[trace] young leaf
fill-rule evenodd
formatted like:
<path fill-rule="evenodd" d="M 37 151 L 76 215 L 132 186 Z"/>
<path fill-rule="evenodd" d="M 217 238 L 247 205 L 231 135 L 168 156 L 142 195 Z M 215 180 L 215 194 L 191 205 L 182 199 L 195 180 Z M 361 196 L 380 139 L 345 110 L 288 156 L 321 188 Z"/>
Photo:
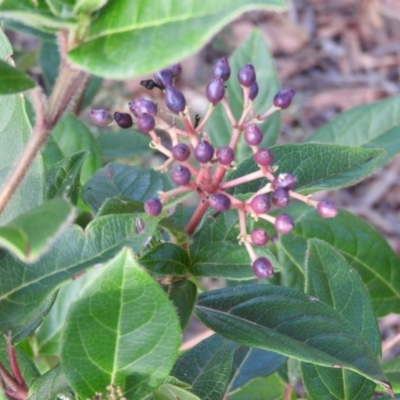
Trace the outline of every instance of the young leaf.
<path fill-rule="evenodd" d="M 0 245 L 13 253 L 22 261 L 31 263 L 39 258 L 43 253 L 47 251 L 53 242 L 66 226 L 72 222 L 75 216 L 75 211 L 68 201 L 61 199 L 55 199 L 38 206 L 25 213 L 20 215 L 6 225 L 0 227 Z"/>
<path fill-rule="evenodd" d="M 222 400 L 226 391 L 229 381 L 232 369 L 232 364 L 234 353 L 238 346 L 238 344 L 214 334 L 180 356 L 175 365 L 171 374 L 180 380 L 191 385 L 190 391 L 198 396 L 202 399 L 215 400 Z"/>
<path fill-rule="evenodd" d="M 307 246 L 307 239 L 318 238 L 330 244 L 343 255 L 352 267 L 357 271 L 368 290 L 376 316 L 380 317 L 388 314 L 400 312 L 400 262 L 399 258 L 383 237 L 367 223 L 362 219 L 345 211 L 340 211 L 336 217 L 331 219 L 323 219 L 314 210 L 310 210 L 296 220 L 294 230 L 288 235 L 281 236 L 280 241 L 281 247 L 292 260 L 301 264 L 305 257 Z M 302 268 L 300 264 L 298 269 Z"/>
<path fill-rule="evenodd" d="M 254 103 L 256 115 L 264 112 L 268 107 L 272 105 L 272 101 L 279 88 L 278 81 L 273 60 L 260 31 L 254 30 L 248 38 L 233 54 L 229 60 L 231 68 L 231 78 L 226 82 L 226 86 L 228 94 L 228 100 L 234 116 L 239 119 L 242 112 L 243 104 L 243 94 L 239 83 L 236 77 L 239 70 L 244 66 L 249 63 L 254 65 L 257 75 L 257 80 L 259 87 L 259 93 Z M 207 132 L 210 136 L 215 146 L 217 147 L 229 144 L 232 129 L 231 125 L 221 104 L 218 104 L 207 124 Z M 258 125 L 264 134 L 264 138 L 260 146 L 270 146 L 274 144 L 279 133 L 280 125 L 280 113 L 278 112 L 269 117 L 264 123 Z M 245 157 L 251 155 L 251 148 L 242 140 L 238 144 L 239 154 L 237 159 L 241 160 Z"/>
<path fill-rule="evenodd" d="M 373 352 L 365 340 L 346 319 L 331 307 L 303 293 L 288 288 L 269 285 L 249 285 L 220 289 L 200 294 L 196 310 L 197 317 L 205 324 L 216 332 L 227 338 L 248 346 L 264 348 L 300 360 L 330 367 L 335 366 L 352 370 L 380 384 L 387 386 L 386 379 Z"/>
<path fill-rule="evenodd" d="M 105 5 L 108 1 L 109 0 L 77 0 L 75 5 L 74 7 L 74 11 L 76 14 L 81 13 L 91 13 L 98 10 L 99 9 Z"/>
<path fill-rule="evenodd" d="M 377 323 L 367 291 L 361 280 L 340 253 L 336 252 L 330 245 L 318 239 L 309 239 L 306 263 L 306 293 L 336 309 L 363 337 L 368 343 L 377 357 L 381 356 L 380 335 Z M 375 388 L 375 383 L 351 371 L 323 367 L 307 363 L 302 363 L 301 367 L 304 385 L 311 399 L 319 399 L 323 397 L 327 399 L 349 399 L 370 398 Z"/>
<path fill-rule="evenodd" d="M 61 354 L 64 370 L 71 385 L 77 394 L 85 398 L 93 396 L 97 392 L 105 393 L 105 388 L 111 384 L 121 388 L 126 398 L 139 399 L 159 386 L 166 378 L 178 353 L 181 335 L 178 319 L 173 307 L 162 290 L 137 264 L 131 252 L 125 249 L 106 265 L 99 275 L 90 283 L 68 312 L 64 334 Z M 85 371 L 83 376 L 80 371 Z"/>
<path fill-rule="evenodd" d="M 379 160 L 377 166 L 381 166 L 385 164 L 400 151 L 400 142 L 398 139 L 400 132 L 400 96 L 384 99 L 374 103 L 362 105 L 340 114 L 330 122 L 324 125 L 307 140 L 325 143 L 333 143 L 347 145 L 355 145 L 367 148 L 382 148 L 387 152 L 386 156 Z"/>
<path fill-rule="evenodd" d="M 0 94 L 3 95 L 8 94 L 17 93 L 31 89 L 35 86 L 35 82 L 30 79 L 25 73 L 13 67 L 6 62 L 0 60 Z"/>
<path fill-rule="evenodd" d="M 200 2 L 193 0 L 183 2 L 176 0 L 169 0 L 160 7 L 154 7 L 153 3 L 143 0 L 121 0 L 117 2 L 111 1 L 99 11 L 97 18 L 93 22 L 89 30 L 87 41 L 70 52 L 69 57 L 73 63 L 95 75 L 115 79 L 123 79 L 128 77 L 137 76 L 153 71 L 184 58 L 198 50 L 225 25 L 245 11 L 252 9 L 265 9 L 282 10 L 286 9 L 286 3 L 282 0 L 255 0 L 250 4 L 243 0 L 234 0 L 219 2 L 208 0 Z M 136 49 L 132 52 L 125 52 L 128 47 Z M 177 41 L 176 38 L 185 38 L 185 41 Z"/>

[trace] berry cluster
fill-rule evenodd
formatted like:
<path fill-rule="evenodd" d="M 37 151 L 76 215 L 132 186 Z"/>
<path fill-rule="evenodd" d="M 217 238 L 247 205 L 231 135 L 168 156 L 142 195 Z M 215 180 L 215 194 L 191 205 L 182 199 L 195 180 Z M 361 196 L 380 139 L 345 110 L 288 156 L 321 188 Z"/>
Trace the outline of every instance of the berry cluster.
<path fill-rule="evenodd" d="M 206 88 L 206 96 L 209 102 L 208 110 L 201 121 L 197 115 L 192 122 L 184 95 L 174 85 L 181 72 L 181 66 L 178 64 L 157 72 L 152 79 L 141 81 L 142 85 L 150 90 L 155 88 L 163 91 L 166 109 L 158 108 L 157 104 L 145 98 L 137 98 L 128 104 L 131 113 L 115 112 L 113 116 L 114 121 L 122 128 L 130 128 L 135 124 L 131 115 L 136 118 L 135 123 L 138 129 L 149 134 L 152 139 L 150 146 L 167 156 L 166 162 L 157 169 L 163 172 L 170 171 L 172 181 L 178 187 L 167 192 L 159 192 L 159 198 L 149 198 L 144 205 L 145 212 L 152 216 L 156 216 L 160 214 L 164 205 L 172 198 L 182 193 L 195 192 L 201 197 L 198 205 L 186 228 L 189 234 L 193 233 L 209 206 L 220 213 L 234 208 L 238 211 L 240 231 L 239 243 L 244 244 L 252 261 L 252 268 L 255 275 L 260 278 L 269 278 L 274 274 L 271 262 L 266 257 L 258 257 L 253 246 L 265 246 L 270 238 L 264 228 L 256 228 L 248 235 L 246 225 L 248 215 L 255 220 L 262 219 L 272 223 L 279 234 L 287 234 L 293 229 L 294 223 L 290 215 L 282 213 L 274 217 L 268 213 L 273 205 L 279 209 L 287 206 L 291 198 L 302 201 L 316 208 L 318 213 L 325 218 L 335 217 L 338 211 L 330 200 L 318 202 L 293 190 L 297 182 L 296 178 L 288 173 L 275 174 L 277 168 L 273 165 L 274 155 L 270 148 L 261 146 L 264 135 L 259 126 L 266 118 L 276 111 L 289 107 L 295 92 L 292 88 L 282 89 L 275 95 L 272 106 L 263 113 L 256 114 L 252 103 L 259 91 L 253 64 L 248 64 L 239 70 L 237 77 L 243 93 L 243 108 L 241 116 L 236 119 L 227 101 L 225 83 L 231 76 L 231 68 L 226 58 L 222 58 L 217 61 L 212 70 L 212 77 Z M 228 144 L 215 149 L 204 129 L 217 103 L 221 103 L 232 126 L 232 135 Z M 224 180 L 226 172 L 235 167 L 235 151 L 241 135 L 253 152 L 253 158 L 259 169 L 247 175 L 231 180 Z M 228 194 L 227 190 L 244 183 L 265 177 L 269 182 L 245 201 Z M 111 114 L 104 110 L 91 110 L 90 115 L 96 123 L 103 126 L 109 124 L 112 118 Z M 155 130 L 156 127 L 168 133 L 171 140 L 171 148 L 165 148 Z"/>

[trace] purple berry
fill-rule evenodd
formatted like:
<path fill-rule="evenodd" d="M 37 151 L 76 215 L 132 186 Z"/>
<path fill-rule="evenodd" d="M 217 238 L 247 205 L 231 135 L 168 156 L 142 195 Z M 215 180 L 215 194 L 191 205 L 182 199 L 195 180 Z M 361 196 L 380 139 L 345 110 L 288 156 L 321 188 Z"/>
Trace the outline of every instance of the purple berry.
<path fill-rule="evenodd" d="M 164 89 L 168 86 L 172 85 L 173 83 L 173 77 L 171 72 L 170 69 L 164 69 L 160 71 L 159 71 L 154 74 L 154 78 L 157 83 Z"/>
<path fill-rule="evenodd" d="M 190 153 L 190 148 L 184 143 L 179 143 L 173 147 L 172 150 L 172 154 L 175 160 L 180 161 L 182 162 L 187 160 L 189 158 L 191 151 Z"/>
<path fill-rule="evenodd" d="M 252 124 L 247 126 L 244 132 L 244 138 L 247 144 L 252 146 L 256 146 L 260 144 L 263 138 L 263 134 L 259 127 L 256 125 Z"/>
<path fill-rule="evenodd" d="M 212 208 L 219 212 L 223 212 L 229 210 L 231 206 L 231 202 L 230 198 L 226 195 L 221 193 L 217 193 L 215 194 L 211 194 L 209 197 L 209 203 Z"/>
<path fill-rule="evenodd" d="M 118 126 L 124 129 L 127 129 L 133 126 L 133 121 L 131 115 L 127 113 L 115 112 L 114 115 L 114 119 Z"/>
<path fill-rule="evenodd" d="M 268 166 L 272 165 L 274 159 L 273 154 L 271 150 L 267 148 L 261 148 L 253 156 L 256 163 L 261 166 Z"/>
<path fill-rule="evenodd" d="M 171 73 L 173 78 L 175 78 L 181 75 L 182 70 L 182 66 L 181 63 L 175 63 L 177 64 L 170 65 L 168 68 Z"/>
<path fill-rule="evenodd" d="M 277 176 L 271 183 L 274 190 L 281 189 L 290 190 L 294 187 L 297 182 L 297 180 L 293 175 L 285 173 L 282 173 Z"/>
<path fill-rule="evenodd" d="M 214 149 L 212 145 L 207 141 L 205 140 L 201 140 L 198 144 L 194 150 L 194 155 L 197 161 L 201 163 L 206 163 L 210 161 L 213 157 L 214 153 Z"/>
<path fill-rule="evenodd" d="M 257 96 L 259 91 L 258 83 L 255 81 L 250 87 L 249 94 L 249 98 L 250 100 L 254 100 Z"/>
<path fill-rule="evenodd" d="M 144 99 L 139 97 L 128 103 L 129 108 L 132 113 L 138 118 L 144 113 L 154 116 L 156 116 L 157 112 L 157 106 L 153 101 Z"/>
<path fill-rule="evenodd" d="M 290 197 L 288 191 L 282 188 L 279 188 L 274 191 L 271 195 L 271 200 L 274 205 L 279 208 L 283 208 L 287 206 L 290 200 Z"/>
<path fill-rule="evenodd" d="M 206 88 L 206 96 L 209 101 L 215 106 L 216 104 L 222 100 L 225 94 L 225 88 L 224 81 L 220 78 L 215 78 L 211 81 L 210 81 Z"/>
<path fill-rule="evenodd" d="M 145 113 L 143 113 L 136 121 L 138 129 L 143 132 L 149 132 L 154 129 L 155 125 L 155 120 L 153 116 Z"/>
<path fill-rule="evenodd" d="M 291 232 L 294 227 L 294 223 L 292 218 L 287 214 L 281 214 L 276 217 L 275 224 L 275 228 L 278 233 L 282 234 L 286 234 L 290 232 Z"/>
<path fill-rule="evenodd" d="M 319 202 L 316 209 L 320 216 L 324 218 L 332 218 L 336 216 L 338 211 L 333 202 L 329 200 L 324 200 Z"/>
<path fill-rule="evenodd" d="M 146 200 L 144 204 L 144 209 L 147 214 L 151 216 L 158 216 L 161 212 L 162 208 L 162 204 L 160 200 L 156 198 L 151 198 L 147 200 Z"/>
<path fill-rule="evenodd" d="M 283 109 L 289 107 L 295 94 L 295 90 L 292 88 L 287 88 L 280 90 L 274 97 L 273 102 L 274 106 Z"/>
<path fill-rule="evenodd" d="M 238 73 L 238 79 L 241 85 L 245 87 L 249 87 L 249 88 L 253 85 L 256 80 L 256 73 L 253 65 L 251 64 L 247 64 L 247 65 L 241 68 Z"/>
<path fill-rule="evenodd" d="M 224 81 L 228 80 L 231 74 L 231 69 L 228 61 L 226 57 L 223 57 L 218 60 L 217 61 L 213 67 L 212 72 L 213 79 L 214 78 L 220 78 Z"/>
<path fill-rule="evenodd" d="M 264 257 L 259 257 L 253 262 L 252 266 L 253 274 L 259 278 L 262 278 L 267 279 L 271 278 L 274 272 L 271 262 L 266 258 Z"/>
<path fill-rule="evenodd" d="M 180 186 L 185 185 L 189 183 L 191 177 L 191 173 L 187 167 L 180 165 L 176 165 L 173 169 L 171 173 L 171 178 L 172 180 L 175 184 Z"/>
<path fill-rule="evenodd" d="M 169 110 L 173 112 L 174 113 L 178 114 L 181 112 L 183 112 L 186 106 L 186 101 L 184 95 L 178 90 L 171 86 L 168 86 L 165 91 L 165 102 Z"/>
<path fill-rule="evenodd" d="M 255 228 L 251 233 L 251 240 L 254 245 L 259 246 L 265 246 L 269 239 L 268 234 L 265 229 L 261 228 Z"/>
<path fill-rule="evenodd" d="M 106 126 L 110 124 L 113 120 L 112 116 L 109 111 L 102 109 L 98 109 L 94 110 L 90 110 L 89 115 L 90 117 L 97 125 L 102 126 Z"/>
<path fill-rule="evenodd" d="M 233 162 L 234 158 L 234 151 L 228 146 L 223 146 L 219 147 L 216 154 L 218 162 L 223 165 L 229 165 Z"/>
<path fill-rule="evenodd" d="M 253 210 L 256 214 L 263 214 L 267 213 L 270 209 L 271 205 L 270 200 L 268 195 L 264 194 L 259 194 L 261 195 L 257 195 L 251 200 L 250 205 Z"/>

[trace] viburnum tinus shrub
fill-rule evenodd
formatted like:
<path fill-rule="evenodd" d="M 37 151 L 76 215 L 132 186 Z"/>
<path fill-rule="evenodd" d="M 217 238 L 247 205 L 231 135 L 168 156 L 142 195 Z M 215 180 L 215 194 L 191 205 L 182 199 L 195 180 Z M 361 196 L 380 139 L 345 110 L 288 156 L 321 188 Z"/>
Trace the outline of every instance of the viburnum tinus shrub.
<path fill-rule="evenodd" d="M 7 62 L 1 63 L 0 100 L 1 165 L 12 172 L 0 192 L 0 329 L 4 337 L 0 347 L 0 392 L 7 399 L 247 399 L 254 398 L 367 399 L 391 390 L 389 380 L 398 388 L 398 359 L 381 363 L 381 339 L 375 318 L 400 311 L 400 260 L 383 238 L 364 220 L 333 205 L 328 191 L 352 185 L 389 161 L 400 149 L 396 128 L 400 123 L 400 100 L 396 97 L 343 113 L 304 142 L 277 145 L 281 113 L 291 112 L 302 99 L 301 89 L 279 87 L 271 59 L 261 34 L 257 31 L 229 58 L 216 59 L 201 90 L 208 107 L 202 110 L 194 109 L 180 80 L 183 65 L 175 62 L 215 30 L 215 22 L 250 6 L 244 1 L 223 3 L 166 1 L 164 10 L 144 1 L 137 10 L 137 1 L 109 2 L 92 0 L 75 2 L 1 2 L 0 14 L 12 28 L 9 18 L 34 27 L 28 31 L 46 39 L 40 50 L 39 72 L 46 89 L 36 88 L 29 94 L 35 113 L 33 132 L 24 149 L 31 127 L 25 113 L 25 99 L 19 92 L 35 84 Z M 93 93 L 100 87 L 98 79 L 88 83 L 89 74 L 122 79 L 156 70 L 141 83 L 148 91 L 124 102 L 116 97 L 118 84 L 93 101 Z M 193 315 L 208 328 L 208 337 L 180 344 Z M 1 31 L 0 56 L 3 61 L 11 61 L 11 45 Z M 50 78 L 48 54 L 60 55 L 58 79 Z M 220 289 L 210 290 L 210 278 L 215 279 Z M 47 138 L 41 152 L 43 160 L 33 158 Z M 177 41 L 175 37 L 191 37 L 191 41 Z"/>

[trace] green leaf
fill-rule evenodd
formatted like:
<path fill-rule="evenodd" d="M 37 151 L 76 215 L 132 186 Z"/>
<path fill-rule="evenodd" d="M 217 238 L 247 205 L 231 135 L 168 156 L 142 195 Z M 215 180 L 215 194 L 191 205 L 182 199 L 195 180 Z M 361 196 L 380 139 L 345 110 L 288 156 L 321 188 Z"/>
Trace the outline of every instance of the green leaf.
<path fill-rule="evenodd" d="M 243 107 L 243 96 L 241 87 L 236 79 L 238 71 L 245 65 L 249 63 L 253 64 L 256 70 L 259 89 L 259 94 L 254 102 L 255 112 L 257 114 L 264 112 L 272 103 L 273 96 L 277 93 L 279 86 L 273 60 L 267 47 L 264 39 L 260 31 L 254 30 L 248 38 L 233 54 L 229 61 L 231 68 L 231 78 L 226 83 L 229 103 L 233 113 L 237 120 L 240 118 Z M 207 131 L 216 147 L 224 145 L 228 145 L 232 134 L 232 128 L 222 105 L 218 103 L 207 125 Z M 278 112 L 271 116 L 263 123 L 259 126 L 265 135 L 263 140 L 260 146 L 270 146 L 274 144 L 279 133 L 280 127 L 280 113 Z M 239 152 L 236 156 L 236 160 L 241 160 L 251 154 L 251 149 L 241 138 L 237 148 Z"/>
<path fill-rule="evenodd" d="M 172 189 L 172 184 L 170 180 L 166 175 L 151 169 L 129 166 L 116 163 L 110 163 L 96 172 L 96 174 L 84 185 L 82 196 L 85 202 L 91 207 L 94 212 L 97 212 L 102 204 L 107 198 L 119 196 L 129 199 L 143 202 L 149 198 L 157 196 L 157 191 L 166 191 Z"/>
<path fill-rule="evenodd" d="M 173 243 L 181 245 L 186 244 L 190 241 L 190 238 L 186 231 L 178 224 L 177 224 L 173 218 L 169 217 L 170 218 L 165 218 L 161 220 L 159 226 L 163 231 L 167 233 L 169 237 L 168 240 Z"/>
<path fill-rule="evenodd" d="M 381 357 L 380 334 L 377 323 L 367 291 L 361 280 L 339 252 L 335 251 L 329 244 L 317 239 L 310 239 L 307 252 L 306 267 L 307 276 L 306 283 L 306 293 L 336 309 L 364 338 L 369 344 L 377 357 Z M 304 385 L 311 399 L 351 399 L 370 398 L 375 388 L 375 383 L 351 371 L 333 369 L 307 363 L 302 363 L 301 367 Z"/>
<path fill-rule="evenodd" d="M 140 264 L 151 272 L 157 275 L 179 275 L 183 276 L 188 272 L 187 269 L 190 263 L 189 253 L 180 246 L 172 243 L 165 242 L 167 243 L 161 243 L 149 249 L 140 259 Z"/>
<path fill-rule="evenodd" d="M 71 389 L 63 370 L 61 364 L 58 364 L 43 375 L 36 379 L 30 387 L 28 400 L 53 400 L 56 398 L 63 396 L 72 396 Z M 68 399 L 70 397 L 62 397 Z"/>
<path fill-rule="evenodd" d="M 198 318 L 211 329 L 229 339 L 248 346 L 264 348 L 300 360 L 330 367 L 335 366 L 352 370 L 382 385 L 387 385 L 385 377 L 373 352 L 365 340 L 346 319 L 331 307 L 303 293 L 288 288 L 269 285 L 249 285 L 220 289 L 200 294 L 197 306 L 195 311 Z"/>
<path fill-rule="evenodd" d="M 334 189 L 353 185 L 364 178 L 373 171 L 379 161 L 385 154 L 384 150 L 366 149 L 356 147 L 330 144 L 305 143 L 301 144 L 290 144 L 271 147 L 274 155 L 274 164 L 279 167 L 277 173 L 289 173 L 294 175 L 297 179 L 295 190 L 303 194 L 307 194 L 322 190 Z M 255 171 L 259 169 L 251 156 L 238 165 L 236 170 L 227 175 L 226 180 L 231 180 Z M 267 179 L 259 179 L 254 181 L 236 186 L 233 192 L 237 194 L 255 192 L 267 183 Z"/>
<path fill-rule="evenodd" d="M 287 7 L 283 0 L 255 0 L 250 3 L 243 0 L 226 0 L 218 2 L 207 0 L 200 2 L 193 0 L 182 2 L 178 0 L 170 0 L 159 7 L 145 0 L 121 0 L 117 2 L 110 2 L 98 12 L 98 18 L 94 19 L 89 31 L 87 41 L 74 49 L 69 54 L 70 60 L 83 69 L 99 76 L 115 79 L 123 79 L 134 76 L 145 74 L 182 59 L 198 50 L 225 25 L 246 11 L 257 9 L 283 10 Z M 127 53 L 127 48 L 136 49 Z"/>
<path fill-rule="evenodd" d="M 84 183 L 102 166 L 102 157 L 100 149 L 97 144 L 94 137 L 85 125 L 73 115 L 65 114 L 57 124 L 47 142 L 42 154 L 46 165 L 52 165 L 78 152 L 87 151 L 89 154 L 82 168 L 81 177 L 81 182 Z"/>
<path fill-rule="evenodd" d="M 387 152 L 386 156 L 379 161 L 378 166 L 384 165 L 400 151 L 400 142 L 398 139 L 400 132 L 400 96 L 381 100 L 371 104 L 362 105 L 340 114 L 330 122 L 321 127 L 321 128 L 307 140 L 319 142 L 361 146 L 365 148 L 382 148 Z"/>
<path fill-rule="evenodd" d="M 153 400 L 175 400 L 177 399 L 182 400 L 201 400 L 200 398 L 184 389 L 178 387 L 171 384 L 164 383 L 157 390 L 153 392 Z"/>
<path fill-rule="evenodd" d="M 82 166 L 88 154 L 89 153 L 85 151 L 76 153 L 71 156 L 64 159 L 47 169 L 46 174 L 46 199 L 61 198 L 67 198 L 75 207 L 77 204 L 80 186 L 80 175 Z"/>
<path fill-rule="evenodd" d="M 76 0 L 76 3 L 74 8 L 74 12 L 77 13 L 91 13 L 98 10 L 99 9 L 105 5 L 108 1 L 109 0 Z"/>
<path fill-rule="evenodd" d="M 35 82 L 30 79 L 25 73 L 13 67 L 6 62 L 0 60 L 0 94 L 3 95 L 8 94 L 17 93 L 31 89 L 35 86 Z"/>
<path fill-rule="evenodd" d="M 53 42 L 43 41 L 39 51 L 38 58 L 38 62 L 42 70 L 42 74 L 44 81 L 47 94 L 50 94 L 54 85 L 55 81 L 57 77 L 60 63 L 60 58 L 58 45 Z"/>
<path fill-rule="evenodd" d="M 237 343 L 225 339 L 218 335 L 213 335 L 198 344 L 180 356 L 175 365 L 171 374 L 180 380 L 191 385 L 190 391 L 198 396 L 203 400 L 222 400 L 227 389 L 232 369 L 232 365 L 234 353 L 238 346 Z"/>
<path fill-rule="evenodd" d="M 177 312 L 179 318 L 182 331 L 185 330 L 190 320 L 197 298 L 197 289 L 196 285 L 192 282 L 187 280 L 181 280 L 172 283 L 172 284 L 164 286 L 164 290 L 166 291 L 169 298 L 173 304 Z"/>
<path fill-rule="evenodd" d="M 0 148 L 8 151 L 3 151 L 0 160 L 0 190 L 1 190 L 11 170 L 16 163 L 29 138 L 31 131 L 31 126 L 28 120 L 25 109 L 25 101 L 24 96 L 12 94 L 13 95 L 0 96 Z M 44 175 L 42 163 L 40 157 L 36 157 L 35 161 L 31 165 L 21 184 L 4 211 L 0 216 L 0 224 L 4 224 L 32 208 L 43 203 L 44 183 Z M 0 28 L 0 59 L 5 60 L 12 55 L 12 48 L 7 38 Z"/>
<path fill-rule="evenodd" d="M 108 215 L 96 219 L 88 225 L 85 231 L 75 225 L 66 230 L 56 241 L 51 248 L 38 262 L 28 265 L 21 262 L 10 255 L 0 252 L 1 268 L 1 275 L 8 278 L 0 280 L 0 330 L 4 331 L 17 328 L 31 320 L 41 309 L 49 296 L 55 289 L 76 274 L 90 267 L 108 260 L 114 256 L 123 246 L 129 246 L 133 251 L 138 252 L 142 249 L 149 236 L 153 235 L 156 230 L 158 222 L 164 216 L 150 217 L 145 213 L 135 214 Z M 136 222 L 138 218 L 143 222 L 144 229 L 137 233 Z"/>
<path fill-rule="evenodd" d="M 395 392 L 400 392 L 400 358 L 395 358 L 382 363 L 382 368 L 389 381 L 391 382 L 392 387 Z"/>
<path fill-rule="evenodd" d="M 95 392 L 105 392 L 107 386 L 111 384 L 121 388 L 127 399 L 139 399 L 159 386 L 166 378 L 178 353 L 181 335 L 178 319 L 172 306 L 160 287 L 139 267 L 131 252 L 125 249 L 106 265 L 101 272 L 87 287 L 68 312 L 61 354 L 64 370 L 71 385 L 78 395 L 86 398 L 93 396 Z"/>
<path fill-rule="evenodd" d="M 323 219 L 314 210 L 310 210 L 296 220 L 294 230 L 288 235 L 281 236 L 280 241 L 281 247 L 293 262 L 297 263 L 299 271 L 302 270 L 302 265 L 307 249 L 307 239 L 318 238 L 330 244 L 344 256 L 348 262 L 358 273 L 366 286 L 370 296 L 375 314 L 378 317 L 400 312 L 400 262 L 399 258 L 383 237 L 367 223 L 362 219 L 345 211 L 340 211 L 337 217 L 330 219 Z"/>
<path fill-rule="evenodd" d="M 74 209 L 69 202 L 63 199 L 54 199 L 39 206 L 19 216 L 5 225 L 0 227 L 0 245 L 14 253 L 21 260 L 27 262 L 32 262 L 38 259 L 43 253 L 47 251 L 55 239 L 61 234 L 63 229 L 72 222 L 75 216 Z"/>

